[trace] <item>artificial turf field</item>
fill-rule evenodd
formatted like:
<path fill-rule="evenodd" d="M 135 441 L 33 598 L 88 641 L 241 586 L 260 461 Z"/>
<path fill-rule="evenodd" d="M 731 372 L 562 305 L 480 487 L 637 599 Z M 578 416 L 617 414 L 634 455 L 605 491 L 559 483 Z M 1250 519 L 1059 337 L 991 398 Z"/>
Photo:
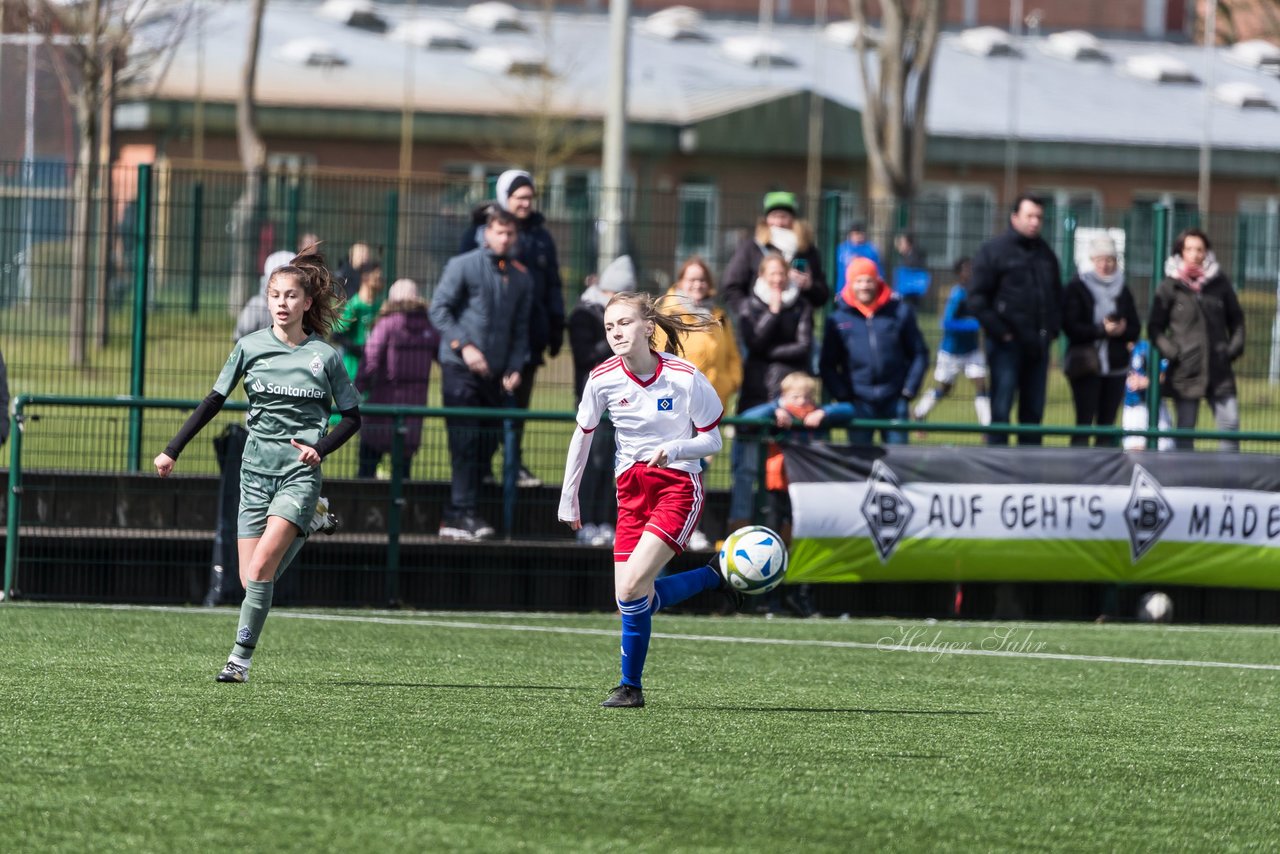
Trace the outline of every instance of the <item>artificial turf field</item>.
<path fill-rule="evenodd" d="M 1076 624 L 915 623 L 879 620 L 777 620 L 659 615 L 646 675 L 646 709 L 606 710 L 596 706 L 617 679 L 617 618 L 593 615 L 274 610 L 247 685 L 214 684 L 236 624 L 235 610 L 120 608 L 11 603 L 0 606 L 0 851 L 486 851 L 1275 850 L 1280 838 L 1280 629 Z"/>

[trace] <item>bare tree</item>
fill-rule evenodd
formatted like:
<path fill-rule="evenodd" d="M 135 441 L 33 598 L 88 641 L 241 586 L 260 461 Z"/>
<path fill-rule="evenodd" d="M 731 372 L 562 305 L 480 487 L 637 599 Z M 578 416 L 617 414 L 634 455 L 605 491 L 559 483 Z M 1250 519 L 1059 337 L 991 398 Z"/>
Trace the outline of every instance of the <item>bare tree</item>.
<path fill-rule="evenodd" d="M 94 223 L 95 209 L 101 209 L 103 221 L 110 215 L 105 205 L 99 208 L 96 201 L 106 196 L 99 186 L 104 149 L 108 158 L 111 127 L 110 107 L 118 90 L 163 71 L 190 17 L 192 4 L 183 0 L 91 0 L 84 4 L 66 4 L 45 0 L 35 0 L 27 9 L 33 27 L 48 36 L 55 58 L 53 66 L 76 115 L 78 133 L 73 191 L 74 203 L 70 291 L 68 356 L 70 364 L 82 367 L 86 359 L 88 284 L 91 278 L 98 280 L 99 322 L 99 344 L 106 344 L 106 258 L 110 250 L 106 222 Z"/>
<path fill-rule="evenodd" d="M 512 93 L 511 102 L 518 104 L 520 118 L 512 132 L 504 137 L 493 139 L 489 147 L 494 157 L 510 163 L 527 164 L 536 187 L 541 190 L 547 186 L 552 171 L 573 161 L 576 156 L 586 151 L 598 149 L 602 141 L 602 130 L 598 124 L 579 118 L 580 111 L 565 102 L 565 81 L 573 75 L 568 73 L 574 61 L 567 51 L 557 48 L 554 39 L 554 0 L 542 0 L 539 13 L 542 63 L 541 67 L 528 69 L 526 75 L 527 85 Z M 553 68 L 552 57 L 560 69 L 559 73 Z"/>
<path fill-rule="evenodd" d="M 876 67 L 873 74 L 869 55 L 872 51 L 865 0 L 851 0 L 851 12 L 858 31 L 855 45 L 864 95 L 862 126 L 868 162 L 868 192 L 873 233 L 882 241 L 892 227 L 893 203 L 913 199 L 923 179 L 927 135 L 926 117 L 931 77 L 940 29 L 942 0 L 882 0 Z"/>
<path fill-rule="evenodd" d="M 267 0 L 252 0 L 245 60 L 241 72 L 241 84 L 236 103 L 237 140 L 245 181 L 244 190 L 235 207 L 232 223 L 234 242 L 234 269 L 229 297 L 229 311 L 235 315 L 250 295 L 251 282 L 257 282 L 252 263 L 254 258 L 255 232 L 266 154 L 265 146 L 258 131 L 256 104 L 256 76 L 263 19 Z"/>

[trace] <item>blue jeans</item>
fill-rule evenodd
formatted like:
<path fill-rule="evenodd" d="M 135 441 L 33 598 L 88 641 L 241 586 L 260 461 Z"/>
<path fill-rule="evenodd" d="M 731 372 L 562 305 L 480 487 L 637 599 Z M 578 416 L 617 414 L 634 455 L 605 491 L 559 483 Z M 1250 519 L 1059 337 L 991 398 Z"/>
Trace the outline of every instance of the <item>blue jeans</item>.
<path fill-rule="evenodd" d="M 735 522 L 742 520 L 755 521 L 755 494 L 759 473 L 761 443 L 767 441 L 767 437 L 763 435 L 759 428 L 736 428 L 731 452 L 732 484 L 728 519 Z"/>
<path fill-rule="evenodd" d="M 986 345 L 990 383 L 990 397 L 993 423 L 1010 423 L 1015 395 L 1018 403 L 1017 420 L 1020 425 L 1037 425 L 1042 422 L 1046 399 L 1047 374 L 1049 363 L 1049 351 L 1047 343 L 1038 349 L 1026 349 L 1019 341 L 999 342 L 988 339 Z M 987 445 L 1009 444 L 1009 433 L 991 432 L 986 435 Z M 1018 445 L 1042 445 L 1042 436 L 1023 434 L 1018 439 Z"/>
<path fill-rule="evenodd" d="M 909 419 L 909 400 L 900 396 L 882 401 L 874 402 L 855 400 L 853 404 L 855 421 L 847 431 L 849 440 L 852 444 L 869 445 L 874 443 L 874 430 L 856 428 L 857 421 L 866 419 L 879 420 L 887 420 L 896 419 L 905 421 Z M 888 445 L 904 445 L 908 443 L 908 433 L 903 430 L 881 430 L 882 443 Z"/>

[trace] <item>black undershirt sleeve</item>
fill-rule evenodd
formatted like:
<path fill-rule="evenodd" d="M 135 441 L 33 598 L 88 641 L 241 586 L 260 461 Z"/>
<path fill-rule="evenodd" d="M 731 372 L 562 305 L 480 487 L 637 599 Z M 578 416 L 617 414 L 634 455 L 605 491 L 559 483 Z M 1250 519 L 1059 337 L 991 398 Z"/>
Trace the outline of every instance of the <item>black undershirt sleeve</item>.
<path fill-rule="evenodd" d="M 164 450 L 164 453 L 172 459 L 176 460 L 181 452 L 193 437 L 217 415 L 222 408 L 226 400 L 225 396 L 215 391 L 211 391 L 209 395 L 200 403 Z"/>
<path fill-rule="evenodd" d="M 347 410 L 340 410 L 341 420 L 331 431 L 317 441 L 313 447 L 322 459 L 338 449 L 350 439 L 359 429 L 361 425 L 361 417 L 358 406 Z"/>

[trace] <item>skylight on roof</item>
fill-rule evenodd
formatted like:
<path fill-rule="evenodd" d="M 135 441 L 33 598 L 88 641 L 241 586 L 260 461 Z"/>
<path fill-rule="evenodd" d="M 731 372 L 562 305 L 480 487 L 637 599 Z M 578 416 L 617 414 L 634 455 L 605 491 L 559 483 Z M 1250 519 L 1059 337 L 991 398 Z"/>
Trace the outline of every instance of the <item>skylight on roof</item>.
<path fill-rule="evenodd" d="M 640 28 L 646 34 L 670 41 L 691 41 L 704 42 L 712 40 L 705 31 L 705 25 L 702 13 L 696 9 L 686 6 L 675 6 L 660 10 L 650 15 L 641 23 Z"/>
<path fill-rule="evenodd" d="M 1134 77 L 1156 83 L 1199 83 L 1199 78 L 1186 63 L 1172 57 L 1159 54 L 1144 54 L 1129 58 L 1124 65 L 1124 71 Z"/>
<path fill-rule="evenodd" d="M 318 10 L 321 16 L 338 22 L 350 27 L 381 33 L 386 32 L 389 26 L 386 21 L 378 12 L 371 0 L 327 0 Z"/>
<path fill-rule="evenodd" d="M 1280 75 L 1280 48 L 1264 40 L 1258 39 L 1252 39 L 1232 45 L 1226 52 L 1227 59 L 1235 64 L 1272 74 Z"/>
<path fill-rule="evenodd" d="M 783 43 L 779 40 L 762 36 L 753 35 L 725 39 L 721 46 L 722 53 L 732 61 L 755 68 L 785 68 L 797 66 L 797 62 Z"/>
<path fill-rule="evenodd" d="M 1276 110 L 1276 105 L 1264 89 L 1252 83 L 1244 81 L 1237 81 L 1220 84 L 1214 88 L 1214 97 L 1221 102 L 1241 109 L 1267 109 Z"/>
<path fill-rule="evenodd" d="M 1018 56 L 1019 53 L 1009 33 L 996 27 L 985 26 L 965 30 L 960 33 L 958 41 L 961 49 L 973 54 L 986 57 L 1007 56 Z"/>
<path fill-rule="evenodd" d="M 542 53 L 531 47 L 509 46 L 489 46 L 481 48 L 473 53 L 467 63 L 473 67 L 494 74 L 527 77 L 552 76 L 551 72 Z"/>
<path fill-rule="evenodd" d="M 843 20 L 830 23 L 824 28 L 823 35 L 828 42 L 848 48 L 854 47 L 857 41 L 860 27 L 857 23 L 851 20 Z M 869 27 L 865 35 L 866 44 L 873 46 L 879 43 L 878 34 Z"/>
<path fill-rule="evenodd" d="M 284 43 L 276 52 L 277 57 L 286 61 L 307 66 L 329 68 L 345 66 L 349 64 L 349 59 L 328 41 L 316 38 L 299 38 Z"/>
<path fill-rule="evenodd" d="M 522 20 L 520 12 L 516 7 L 498 0 L 487 0 L 470 6 L 464 12 L 464 20 L 470 25 L 487 32 L 527 32 L 529 28 Z"/>
<path fill-rule="evenodd" d="M 1109 61 L 1109 56 L 1098 39 L 1090 33 L 1080 30 L 1051 33 L 1041 44 L 1042 51 L 1050 56 L 1071 61 Z"/>
<path fill-rule="evenodd" d="M 474 46 L 462 29 L 448 22 L 429 19 L 418 19 L 403 23 L 391 33 L 390 38 L 394 40 L 407 43 L 429 50 L 452 50 L 471 51 Z"/>

